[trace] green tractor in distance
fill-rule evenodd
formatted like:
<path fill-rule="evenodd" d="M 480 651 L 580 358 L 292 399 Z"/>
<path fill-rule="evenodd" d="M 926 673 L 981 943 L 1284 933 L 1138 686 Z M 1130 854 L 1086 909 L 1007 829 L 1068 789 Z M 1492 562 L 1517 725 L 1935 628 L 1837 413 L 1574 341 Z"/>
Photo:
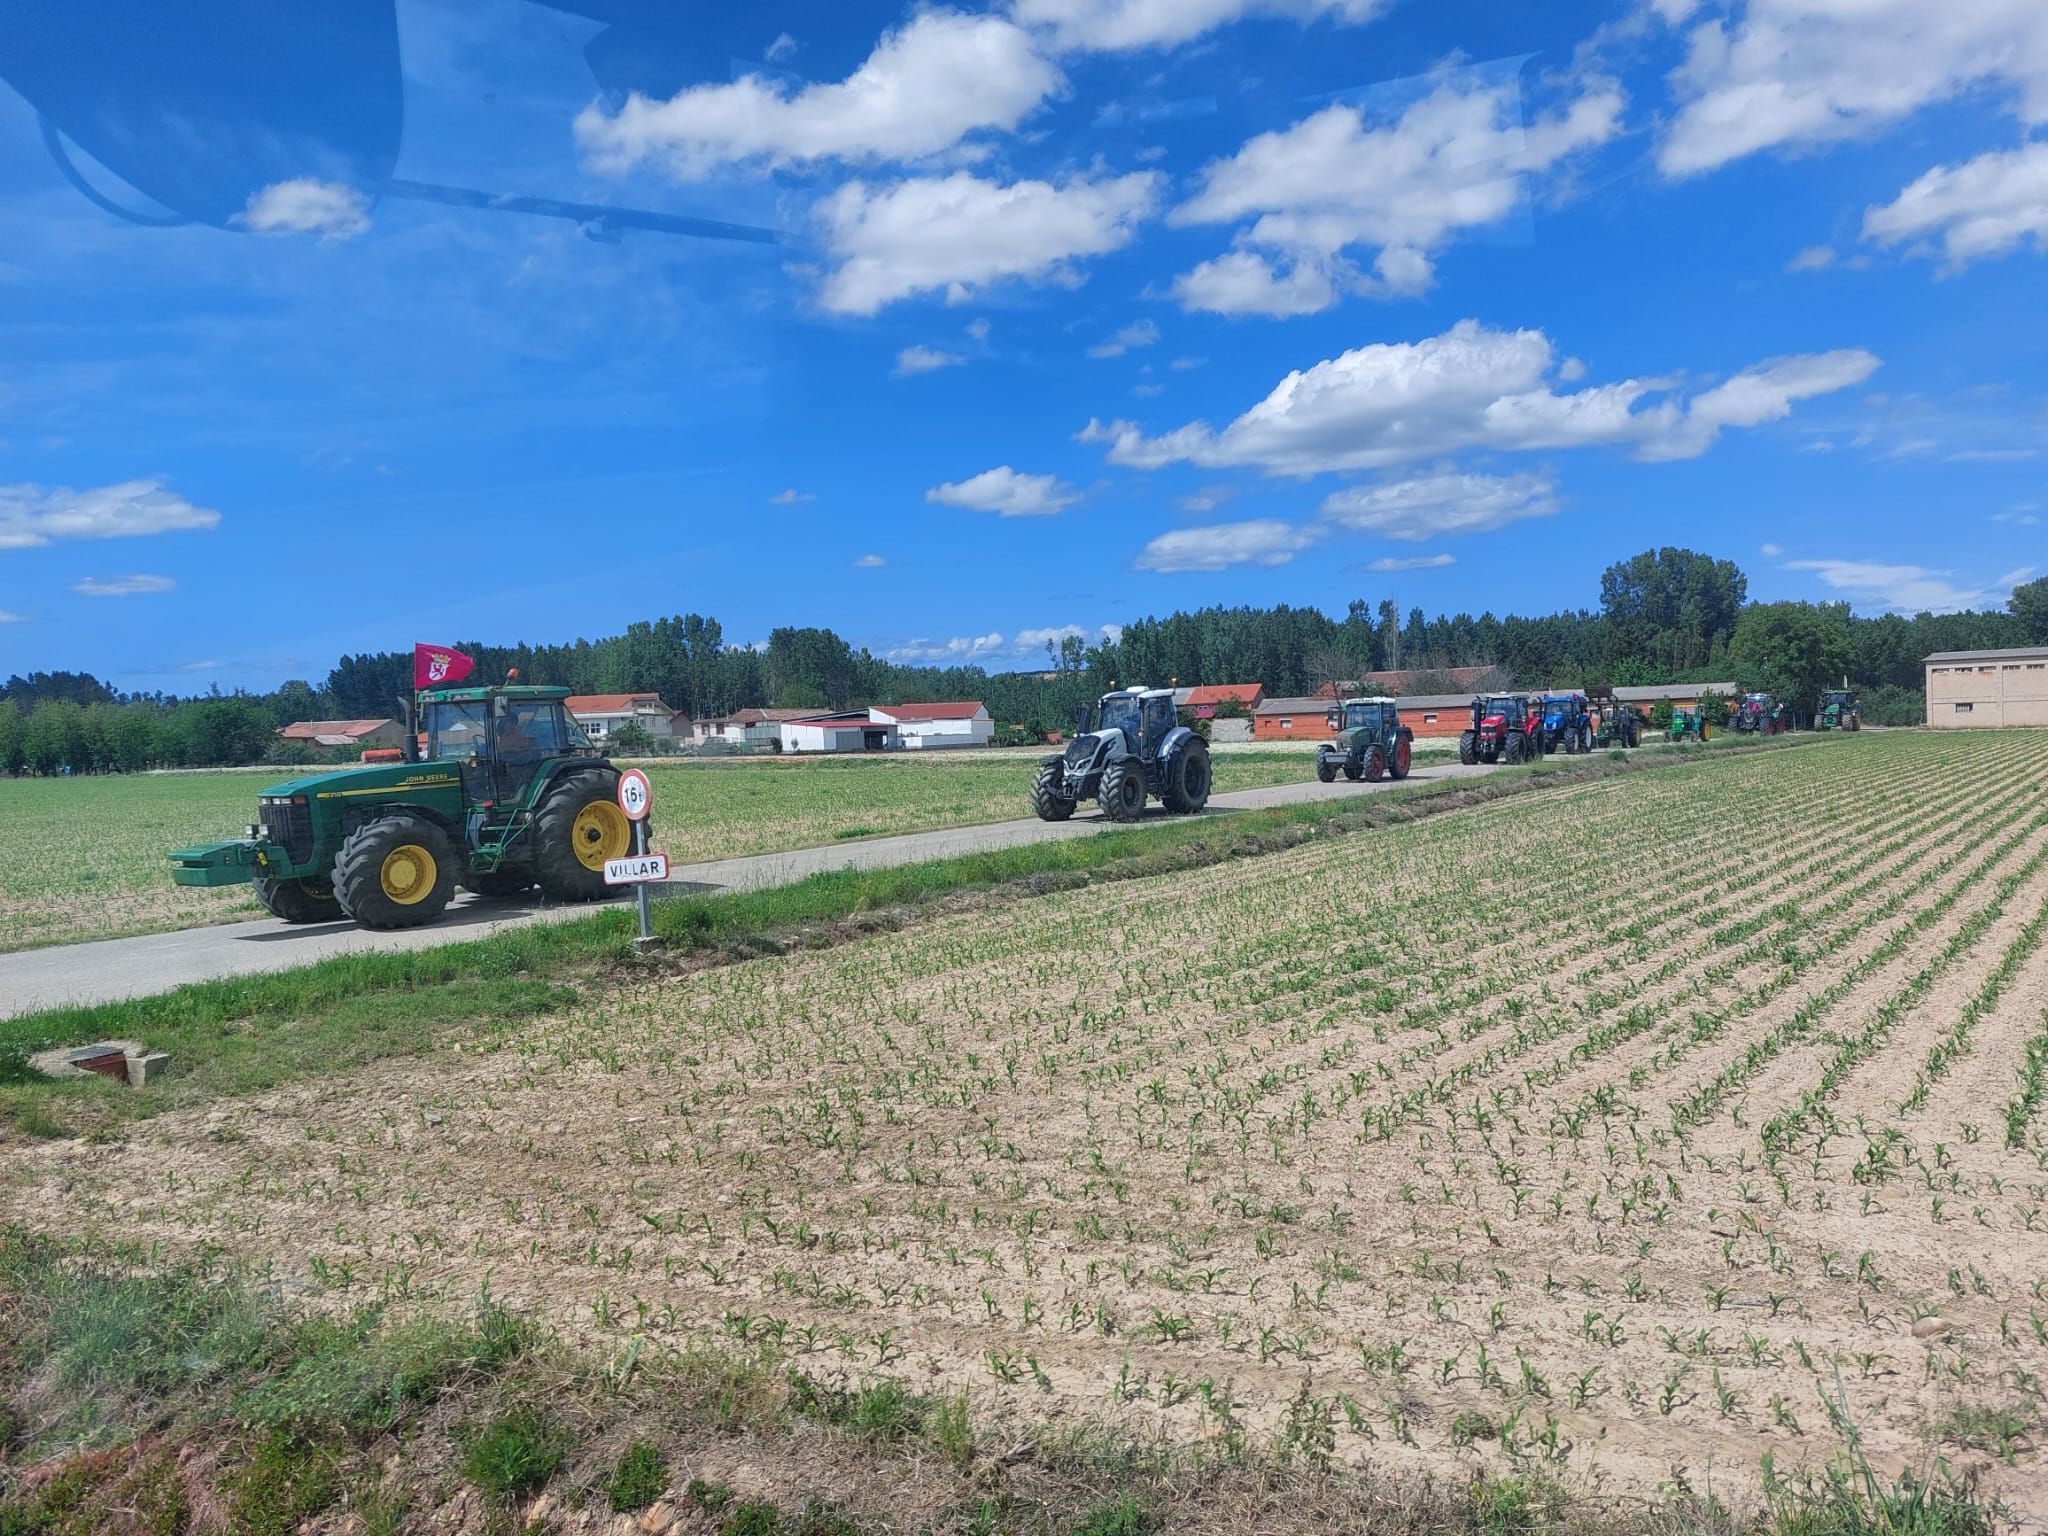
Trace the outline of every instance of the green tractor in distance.
<path fill-rule="evenodd" d="M 1681 709 L 1673 708 L 1666 739 L 1673 744 L 1689 740 L 1704 742 L 1709 739 L 1709 728 L 1702 712 L 1698 709 Z"/>
<path fill-rule="evenodd" d="M 1319 746 L 1316 769 L 1318 779 L 1325 784 L 1333 782 L 1340 771 L 1349 781 L 1377 782 L 1384 778 L 1405 779 L 1411 769 L 1414 731 L 1400 722 L 1397 701 L 1389 699 L 1349 699 L 1332 708 L 1327 719 L 1335 740 Z"/>
<path fill-rule="evenodd" d="M 1815 713 L 1814 728 L 1821 731 L 1840 730 L 1855 732 L 1860 730 L 1860 706 L 1853 692 L 1845 688 L 1827 690 L 1822 695 Z"/>
<path fill-rule="evenodd" d="M 298 924 L 348 919 L 373 929 L 403 929 L 431 923 L 447 908 L 458 882 L 484 897 L 514 896 L 537 885 L 554 902 L 586 901 L 607 895 L 604 864 L 631 852 L 631 825 L 616 801 L 618 773 L 566 712 L 567 689 L 510 685 L 429 690 L 418 697 L 427 746 L 420 761 L 417 735 L 407 732 L 406 761 L 318 774 L 270 786 L 258 796 L 258 820 L 244 838 L 179 850 L 171 855 L 175 884 L 212 887 L 250 882 L 261 904 L 282 921 Z"/>
<path fill-rule="evenodd" d="M 1611 687 L 1595 685 L 1585 689 L 1587 706 L 1594 716 L 1593 746 L 1598 749 L 1618 747 L 1634 748 L 1640 745 L 1642 728 L 1649 722 L 1635 707 L 1616 698 Z"/>

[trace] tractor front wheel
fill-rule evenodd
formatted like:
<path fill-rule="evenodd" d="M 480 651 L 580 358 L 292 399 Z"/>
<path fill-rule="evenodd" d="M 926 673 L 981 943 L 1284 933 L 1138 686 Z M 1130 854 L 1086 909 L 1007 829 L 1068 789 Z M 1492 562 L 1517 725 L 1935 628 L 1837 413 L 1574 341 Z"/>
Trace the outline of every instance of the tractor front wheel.
<path fill-rule="evenodd" d="M 1170 813 L 1183 815 L 1199 813 L 1206 805 L 1212 785 L 1212 770 L 1207 746 L 1197 737 L 1188 742 L 1174 757 L 1167 770 L 1167 780 L 1161 797 L 1163 805 Z"/>
<path fill-rule="evenodd" d="M 383 817 L 360 826 L 344 840 L 334 866 L 334 892 L 342 909 L 359 924 L 372 929 L 391 930 L 424 926 L 439 917 L 452 899 L 459 870 L 458 856 L 448 836 L 438 825 L 418 815 L 401 813 Z"/>
<path fill-rule="evenodd" d="M 288 924 L 306 924 L 339 920 L 345 915 L 331 885 L 309 880 L 256 876 L 252 883 L 255 897 L 273 916 Z"/>
<path fill-rule="evenodd" d="M 1324 784 L 1331 784 L 1337 776 L 1337 761 L 1330 753 L 1324 752 L 1318 755 L 1316 771 L 1318 780 Z"/>
<path fill-rule="evenodd" d="M 1479 761 L 1477 737 L 1476 732 L 1467 730 L 1460 736 L 1459 757 L 1461 764 L 1468 766 L 1474 765 Z"/>
<path fill-rule="evenodd" d="M 1103 814 L 1110 820 L 1120 822 L 1136 822 L 1142 818 L 1146 799 L 1146 789 L 1142 769 L 1135 760 L 1125 758 L 1109 764 L 1103 771 L 1100 787 L 1099 801 Z"/>
<path fill-rule="evenodd" d="M 1387 766 L 1387 759 L 1382 747 L 1376 744 L 1366 750 L 1358 775 L 1368 782 L 1377 783 L 1384 778 Z"/>
<path fill-rule="evenodd" d="M 1512 765 L 1518 765 L 1524 762 L 1528 756 L 1527 739 L 1521 732 L 1510 732 L 1507 737 L 1502 755 L 1503 762 Z"/>
<path fill-rule="evenodd" d="M 1047 822 L 1062 822 L 1068 820 L 1076 810 L 1076 801 L 1061 793 L 1064 787 L 1064 774 L 1060 764 L 1047 764 L 1042 767 L 1036 779 L 1032 793 L 1032 806 L 1038 818 Z"/>
<path fill-rule="evenodd" d="M 535 849 L 533 867 L 543 893 L 555 901 L 589 901 L 604 897 L 610 891 L 603 878 L 606 861 L 625 857 L 632 851 L 632 825 L 616 801 L 618 772 L 604 767 L 567 772 L 548 792 L 534 818 Z"/>

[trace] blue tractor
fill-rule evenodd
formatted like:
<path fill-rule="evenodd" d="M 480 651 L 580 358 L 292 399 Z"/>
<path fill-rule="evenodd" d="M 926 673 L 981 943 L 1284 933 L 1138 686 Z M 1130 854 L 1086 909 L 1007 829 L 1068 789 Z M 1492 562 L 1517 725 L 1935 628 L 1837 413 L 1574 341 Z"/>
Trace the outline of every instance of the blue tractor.
<path fill-rule="evenodd" d="M 1541 722 L 1540 733 L 1543 753 L 1547 754 L 1562 751 L 1570 756 L 1590 752 L 1593 745 L 1593 726 L 1586 696 L 1582 693 L 1546 694 L 1541 701 Z"/>
<path fill-rule="evenodd" d="M 1043 759 L 1033 785 L 1032 802 L 1037 817 L 1050 823 L 1069 819 L 1082 799 L 1097 799 L 1105 818 L 1126 823 L 1142 818 L 1148 796 L 1156 797 L 1170 814 L 1194 814 L 1208 802 L 1212 781 L 1208 744 L 1191 729 L 1178 723 L 1172 690 L 1133 687 L 1112 692 L 1076 711 L 1075 733 L 1062 754 Z"/>

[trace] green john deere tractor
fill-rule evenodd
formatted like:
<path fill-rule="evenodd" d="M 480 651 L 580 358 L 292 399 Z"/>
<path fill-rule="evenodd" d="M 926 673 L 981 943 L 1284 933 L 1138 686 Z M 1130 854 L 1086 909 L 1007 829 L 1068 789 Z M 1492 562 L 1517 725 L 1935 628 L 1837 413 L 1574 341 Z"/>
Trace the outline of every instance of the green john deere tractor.
<path fill-rule="evenodd" d="M 1348 780 L 1376 782 L 1386 777 L 1405 780 L 1412 766 L 1413 730 L 1400 721 L 1397 701 L 1390 699 L 1350 699 L 1331 709 L 1327 720 L 1335 739 L 1318 747 L 1317 776 L 1322 783 L 1332 783 L 1340 771 Z"/>
<path fill-rule="evenodd" d="M 604 864 L 631 852 L 631 825 L 616 801 L 618 773 L 567 714 L 564 688 L 507 686 L 438 689 L 418 696 L 426 750 L 421 761 L 416 734 L 406 736 L 407 761 L 317 774 L 270 786 L 258 798 L 258 819 L 243 838 L 180 850 L 171 855 L 174 882 L 197 887 L 252 883 L 256 896 L 273 915 L 290 924 L 350 919 L 373 929 L 401 929 L 430 924 L 447 908 L 457 883 L 484 897 L 513 896 L 536 886 L 552 901 L 586 901 L 607 895 Z"/>
<path fill-rule="evenodd" d="M 1826 690 L 1822 695 L 1815 714 L 1814 724 L 1816 731 L 1841 730 L 1853 732 L 1860 730 L 1860 707 L 1854 693 L 1846 688 Z"/>

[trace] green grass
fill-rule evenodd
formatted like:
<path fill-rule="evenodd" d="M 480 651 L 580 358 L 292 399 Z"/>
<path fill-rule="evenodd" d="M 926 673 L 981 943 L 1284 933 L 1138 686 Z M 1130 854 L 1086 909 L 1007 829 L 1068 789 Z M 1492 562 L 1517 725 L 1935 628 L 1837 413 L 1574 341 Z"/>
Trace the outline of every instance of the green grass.
<path fill-rule="evenodd" d="M 166 855 L 175 848 L 242 835 L 265 785 L 317 770 L 283 769 L 0 781 L 0 951 L 187 927 L 260 915 L 247 887 L 189 888 L 171 884 Z M 1011 819 L 1028 814 L 1027 791 L 1036 752 L 999 755 L 908 754 L 886 758 L 755 758 L 662 763 L 648 769 L 655 788 L 657 841 L 674 862 L 687 863 L 830 844 L 836 841 Z M 1312 760 L 1298 751 L 1220 753 L 1215 760 L 1218 792 L 1296 781 L 1312 776 Z"/>

